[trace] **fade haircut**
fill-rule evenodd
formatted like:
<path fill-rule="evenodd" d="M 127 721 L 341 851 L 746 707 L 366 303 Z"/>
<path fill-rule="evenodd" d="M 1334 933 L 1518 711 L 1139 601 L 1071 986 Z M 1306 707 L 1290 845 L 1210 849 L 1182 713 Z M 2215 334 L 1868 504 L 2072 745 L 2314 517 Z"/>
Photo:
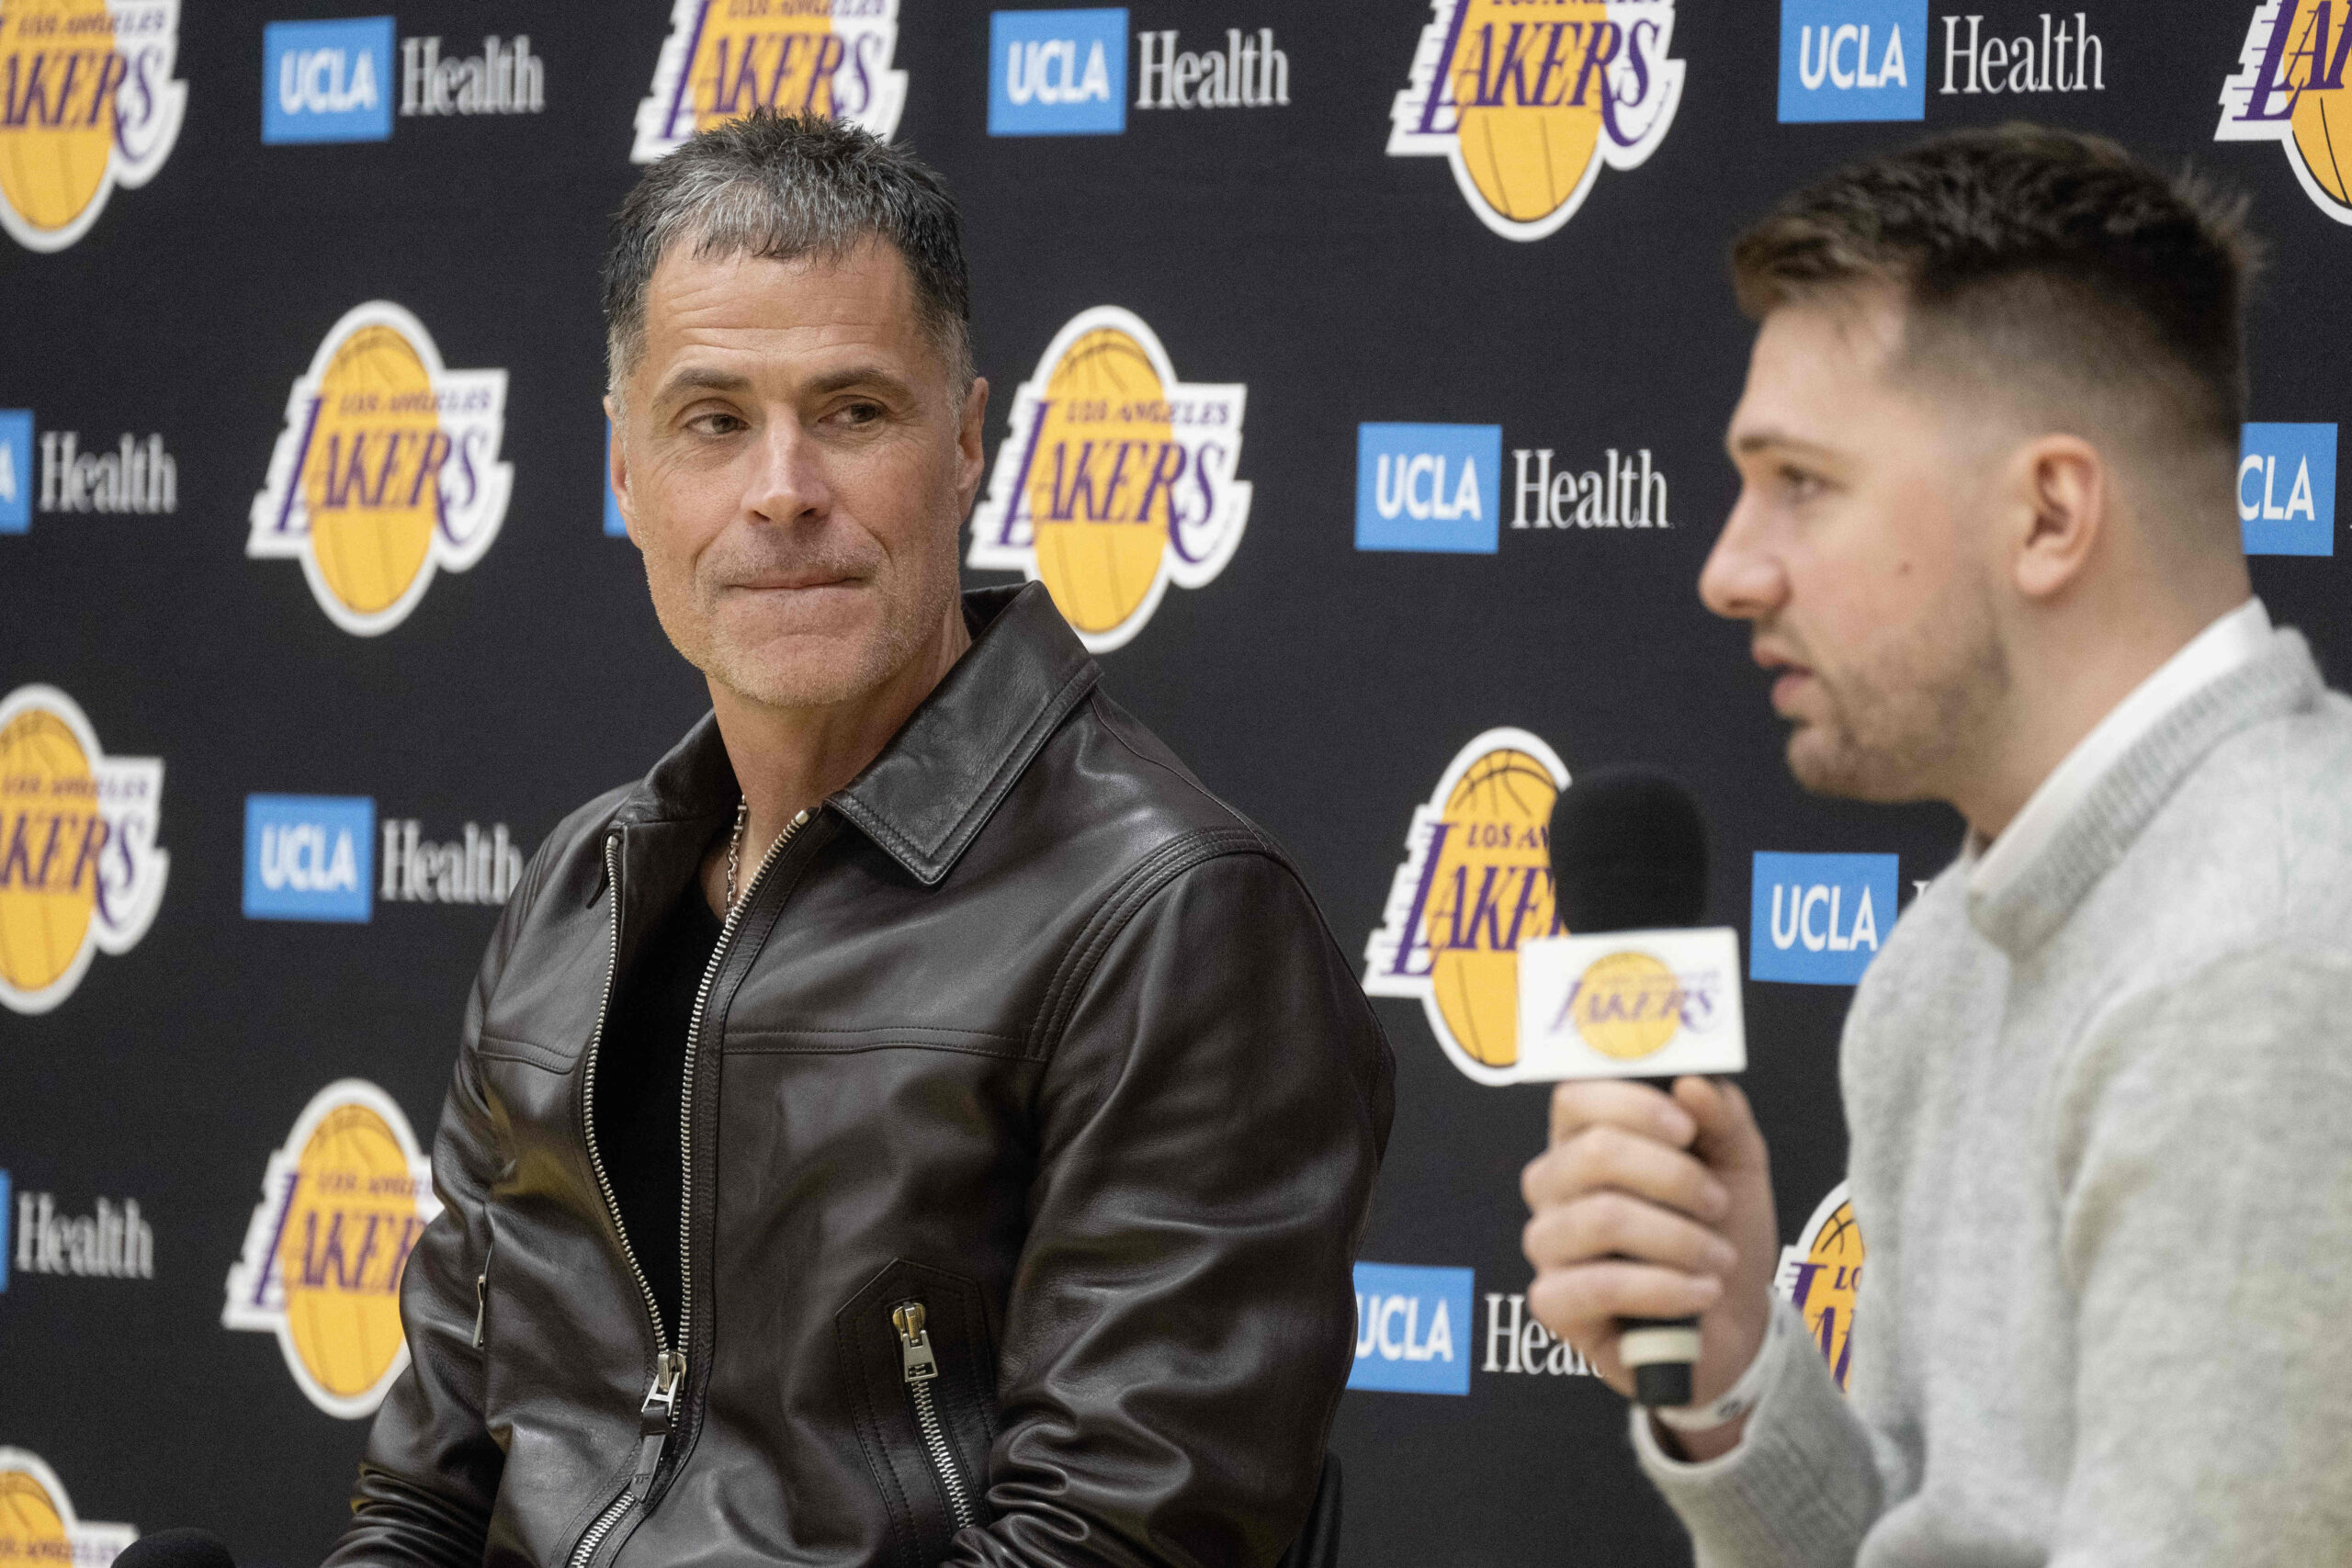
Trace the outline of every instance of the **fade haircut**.
<path fill-rule="evenodd" d="M 1732 251 L 1733 279 L 1743 311 L 1758 321 L 1778 306 L 1858 287 L 1890 286 L 1905 305 L 1901 369 L 1973 378 L 2062 423 L 2098 418 L 2158 458 L 2236 459 L 2247 398 L 2242 314 L 2259 252 L 2244 223 L 2245 202 L 2224 200 L 2199 179 L 2165 177 L 2105 138 L 2022 124 L 1951 133 L 1851 165 L 1792 193 L 1737 238 Z"/>
<path fill-rule="evenodd" d="M 602 302 L 607 334 L 608 389 L 618 402 L 625 381 L 643 354 L 648 288 L 661 259 L 681 243 L 697 258 L 747 255 L 762 259 L 839 262 L 870 240 L 887 243 L 907 264 L 922 330 L 947 366 L 956 400 L 967 394 L 976 376 L 969 327 L 969 287 L 957 210 L 940 175 L 913 155 L 846 121 L 760 110 L 698 134 L 650 167 L 616 213 L 602 271 Z"/>

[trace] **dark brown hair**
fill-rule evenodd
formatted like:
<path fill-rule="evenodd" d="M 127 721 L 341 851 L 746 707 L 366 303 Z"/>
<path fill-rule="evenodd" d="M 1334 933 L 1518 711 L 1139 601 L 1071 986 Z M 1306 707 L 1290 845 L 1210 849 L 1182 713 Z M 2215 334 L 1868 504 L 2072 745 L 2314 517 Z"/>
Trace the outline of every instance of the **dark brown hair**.
<path fill-rule="evenodd" d="M 2166 177 L 2105 138 L 2024 124 L 1950 133 L 1843 168 L 1788 196 L 1736 239 L 1731 255 L 1740 306 L 1755 321 L 1791 300 L 1854 286 L 1892 285 L 1907 303 L 1905 355 L 1914 367 L 1969 370 L 2071 408 L 2087 393 L 2159 440 L 2222 443 L 2234 457 L 2246 403 L 2243 323 L 2245 297 L 2258 257 L 2239 201 L 2226 201 L 2199 179 Z"/>

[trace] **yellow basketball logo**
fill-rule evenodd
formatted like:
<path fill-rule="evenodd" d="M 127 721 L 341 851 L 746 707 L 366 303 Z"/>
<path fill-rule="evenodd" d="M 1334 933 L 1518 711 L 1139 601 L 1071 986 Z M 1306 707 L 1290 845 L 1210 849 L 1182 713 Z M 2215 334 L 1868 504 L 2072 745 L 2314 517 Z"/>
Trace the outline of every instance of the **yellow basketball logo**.
<path fill-rule="evenodd" d="M 1058 333 L 1013 400 L 1009 431 L 997 454 L 988 495 L 975 510 L 967 564 L 978 569 L 1018 570 L 1045 582 L 1059 609 L 1091 650 L 1123 647 L 1147 624 L 1170 585 L 1202 588 L 1220 572 L 1238 548 L 1247 520 L 1252 486 L 1236 478 L 1247 388 L 1179 382 L 1159 339 L 1137 316 L 1114 306 L 1083 311 Z"/>
<path fill-rule="evenodd" d="M 222 1321 L 229 1328 L 273 1331 L 297 1383 L 319 1408 L 345 1418 L 371 1415 L 407 1361 L 398 1301 L 402 1269 L 419 1237 L 440 1206 L 431 1191 L 429 1165 L 399 1106 L 372 1084 L 348 1078 L 322 1089 L 300 1116 L 287 1143 L 270 1160 L 240 1260 L 229 1272 Z"/>
<path fill-rule="evenodd" d="M 2322 0 L 2267 0 L 2256 7 L 2243 45 L 2239 71 L 2224 83 L 2216 141 L 2274 141 L 2282 145 L 2301 184 L 2316 205 L 2337 221 L 2352 225 L 2352 82 L 2347 82 L 2347 67 L 2352 65 L 2352 15 Z"/>
<path fill-rule="evenodd" d="M 650 92 L 638 109 L 632 160 L 646 164 L 662 157 L 695 133 L 763 107 L 782 113 L 846 118 L 887 141 L 894 132 L 905 104 L 906 73 L 890 68 L 897 37 L 899 0 L 677 0 Z"/>
<path fill-rule="evenodd" d="M 160 760 L 104 756 L 89 721 L 74 700 L 54 687 L 30 684 L 0 698 L 0 1004 L 20 1013 L 44 1013 L 65 1000 L 85 976 L 94 953 L 124 953 L 142 938 L 160 907 L 170 858 L 157 844 L 163 778 Z"/>
<path fill-rule="evenodd" d="M 0 1446 L 0 1568 L 104 1568 L 138 1537 L 132 1526 L 78 1519 L 62 1482 L 43 1461 L 27 1450 Z"/>
<path fill-rule="evenodd" d="M 1383 923 L 1367 941 L 1364 987 L 1369 994 L 1420 998 L 1434 1036 L 1457 1068 L 1482 1083 L 1506 1083 L 1518 1058 L 1518 949 L 1527 940 L 1559 934 L 1549 862 L 1548 826 L 1556 794 L 1569 784 L 1566 768 L 1547 742 L 1523 729 L 1496 728 L 1477 736 L 1456 755 L 1426 804 L 1417 807 L 1407 837 L 1407 855 L 1393 876 Z"/>
<path fill-rule="evenodd" d="M 142 186 L 163 164 L 176 139 L 185 109 L 186 84 L 170 79 L 175 58 L 179 0 L 10 0 L 0 7 L 0 225 L 27 248 L 51 253 L 72 245 L 95 224 L 115 186 Z"/>
<path fill-rule="evenodd" d="M 446 369 L 424 324 L 398 305 L 376 300 L 347 312 L 324 337 L 307 375 L 295 380 L 266 484 L 250 510 L 249 558 L 300 559 L 316 601 L 345 631 L 372 637 L 400 624 L 421 599 L 436 569 L 462 571 L 479 560 L 498 534 L 511 490 L 512 468 L 500 460 L 506 371 Z"/>
<path fill-rule="evenodd" d="M 1569 1019 L 1580 1037 L 1597 1052 L 1617 1060 L 1636 1060 L 1653 1055 L 1665 1046 L 1683 1026 L 1684 988 L 1675 973 L 1653 956 L 1629 950 L 1596 960 L 1580 976 L 1566 1006 Z"/>
<path fill-rule="evenodd" d="M 1602 166 L 1629 171 L 1645 162 L 1669 130 L 1682 90 L 1684 62 L 1668 58 L 1675 17 L 1673 0 L 1430 0 L 1432 14 L 1414 53 L 1408 85 L 1395 99 L 1387 152 L 1393 156 L 1445 156 L 1473 212 L 1494 232 L 1516 240 L 1536 240 L 1555 231 L 1579 209 Z"/>
<path fill-rule="evenodd" d="M 1864 1258 L 1863 1238 L 1853 1216 L 1848 1184 L 1841 1180 L 1819 1204 L 1794 1245 L 1782 1249 L 1776 1284 L 1803 1314 L 1810 1335 L 1829 1365 L 1840 1389 L 1849 1387 L 1850 1369 L 1850 1332 Z"/>

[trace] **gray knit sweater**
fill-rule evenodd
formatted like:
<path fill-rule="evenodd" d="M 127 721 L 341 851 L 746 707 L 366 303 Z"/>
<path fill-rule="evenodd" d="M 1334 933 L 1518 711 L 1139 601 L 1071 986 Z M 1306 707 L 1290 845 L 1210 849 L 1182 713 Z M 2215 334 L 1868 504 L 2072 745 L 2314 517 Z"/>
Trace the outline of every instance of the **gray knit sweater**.
<path fill-rule="evenodd" d="M 1815 1354 L 1783 1355 L 1738 1449 L 1703 1465 L 1668 1460 L 1636 1415 L 1642 1464 L 1690 1529 L 1701 1564 L 2124 1565 L 2328 1568 L 2352 1562 L 2352 701 L 2324 690 L 2301 637 L 2278 631 L 2262 656 L 2202 689 L 2143 737 L 2075 808 L 2053 841 L 2006 886 L 1973 897 L 1966 855 L 1907 909 L 1857 993 L 1841 1049 L 1853 1207 L 1868 1252 L 1852 1331 L 1849 1404 Z"/>

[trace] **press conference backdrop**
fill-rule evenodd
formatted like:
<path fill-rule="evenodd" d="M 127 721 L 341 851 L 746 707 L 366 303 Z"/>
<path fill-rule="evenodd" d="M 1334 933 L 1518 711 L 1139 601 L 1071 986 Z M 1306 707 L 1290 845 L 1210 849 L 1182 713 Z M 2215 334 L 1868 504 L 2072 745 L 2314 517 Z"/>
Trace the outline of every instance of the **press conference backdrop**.
<path fill-rule="evenodd" d="M 1843 1207 L 1835 1043 L 1852 985 L 1960 836 L 1951 815 L 1814 801 L 1792 785 L 1743 630 L 1706 615 L 1692 583 L 1735 487 L 1719 446 L 1749 341 L 1724 287 L 1726 239 L 1780 190 L 1848 158 L 1930 131 L 2021 117 L 2096 130 L 2245 190 L 2273 257 L 2253 316 L 2253 401 L 2238 496 L 2258 592 L 2339 671 L 2352 638 L 2336 528 L 2338 425 L 2352 400 L 2341 297 L 2352 254 L 2350 24 L 2312 0 L 2171 0 L 2049 11 L 2027 1 L 1139 0 L 1123 8 L 1003 11 L 943 0 L 385 0 L 391 5 L 0 0 L 0 1559 L 103 1562 L 141 1528 L 209 1526 L 256 1565 L 313 1562 L 336 1534 L 369 1415 L 402 1365 L 393 1285 L 432 1201 L 424 1163 L 478 955 L 526 856 L 569 807 L 645 769 L 706 707 L 697 680 L 665 645 L 605 491 L 595 269 L 605 219 L 649 158 L 754 103 L 842 114 L 921 151 L 953 180 L 967 221 L 992 469 L 963 547 L 973 583 L 1041 577 L 1105 664 L 1107 687 L 1299 856 L 1396 1043 L 1398 1116 L 1360 1265 L 1357 1362 L 1337 1421 L 1351 1564 L 1668 1563 L 1688 1549 L 1630 1462 L 1623 1404 L 1526 1314 L 1516 1173 L 1544 1138 L 1544 1092 L 1491 1085 L 1512 1056 L 1515 946 L 1554 924 L 1542 832 L 1554 792 L 1592 766 L 1637 761 L 1687 779 L 1716 825 L 1713 917 L 1744 929 L 1754 1100 L 1773 1145 L 1788 1290 L 1838 1367 L 1866 1242 Z"/>

